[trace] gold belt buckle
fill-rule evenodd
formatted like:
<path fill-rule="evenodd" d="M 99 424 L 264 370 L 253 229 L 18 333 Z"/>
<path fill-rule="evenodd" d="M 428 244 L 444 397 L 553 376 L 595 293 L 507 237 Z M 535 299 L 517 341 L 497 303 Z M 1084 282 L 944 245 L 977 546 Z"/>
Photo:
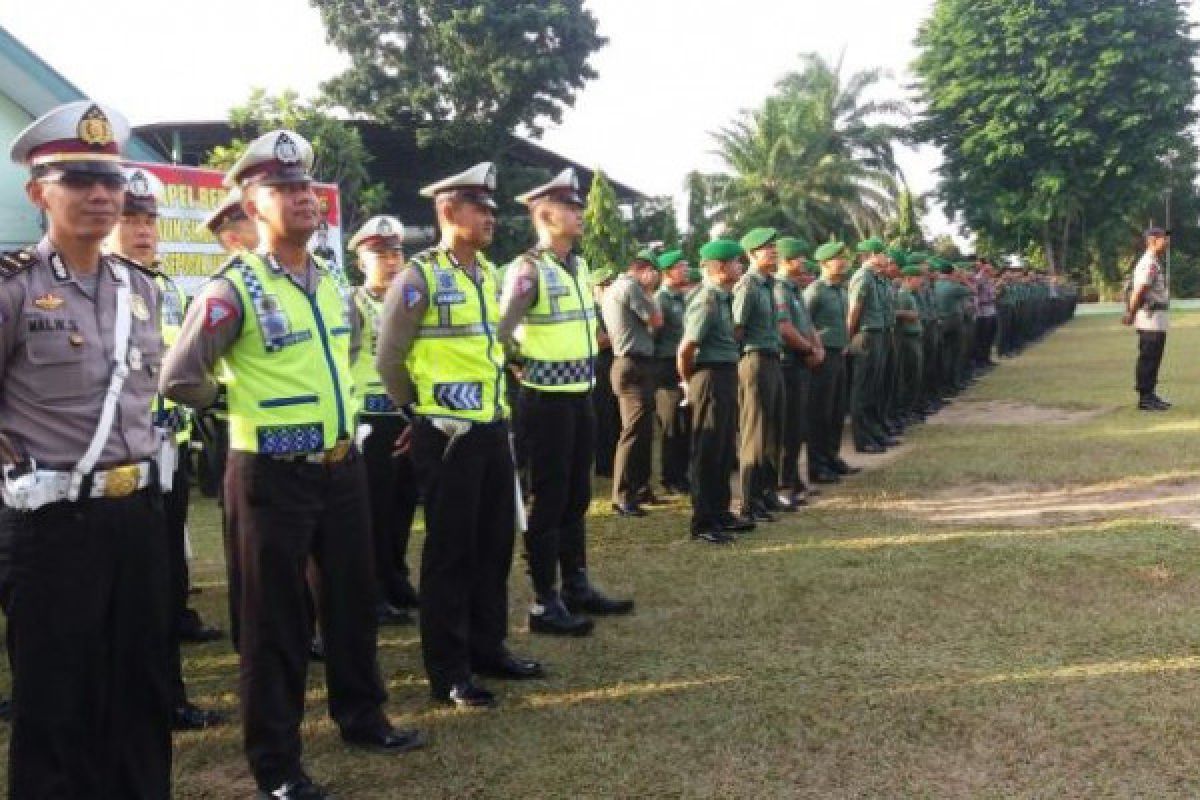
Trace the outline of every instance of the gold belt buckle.
<path fill-rule="evenodd" d="M 324 462 L 327 464 L 338 463 L 344 460 L 349 453 L 351 444 L 350 440 L 346 439 L 341 439 L 336 442 L 334 447 L 325 453 Z"/>
<path fill-rule="evenodd" d="M 103 495 L 107 498 L 119 498 L 128 496 L 137 490 L 141 475 L 140 465 L 135 464 L 115 468 L 106 472 L 106 480 Z"/>

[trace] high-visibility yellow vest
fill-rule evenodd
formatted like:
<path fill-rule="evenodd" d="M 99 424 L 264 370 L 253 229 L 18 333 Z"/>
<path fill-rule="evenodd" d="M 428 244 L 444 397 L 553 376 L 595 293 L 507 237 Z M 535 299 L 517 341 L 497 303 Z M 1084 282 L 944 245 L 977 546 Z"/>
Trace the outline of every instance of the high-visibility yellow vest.
<path fill-rule="evenodd" d="M 178 339 L 181 333 L 186 303 L 186 297 L 174 281 L 160 271 L 154 278 L 160 294 L 160 331 L 166 348 L 172 347 Z M 152 404 L 153 424 L 158 428 L 175 430 L 175 439 L 178 444 L 185 444 L 191 437 L 191 418 L 185 408 L 158 393 Z"/>
<path fill-rule="evenodd" d="M 352 327 L 347 304 L 323 261 L 316 259 L 321 274 L 315 294 L 310 295 L 297 286 L 279 265 L 251 252 L 236 256 L 220 274 L 236 287 L 243 311 L 240 335 L 223 358 L 232 450 L 282 455 L 320 452 L 334 448 L 339 439 L 348 438 L 356 405 L 349 356 Z"/>
<path fill-rule="evenodd" d="M 457 264 L 449 253 L 440 249 L 427 251 L 415 257 L 411 264 L 421 270 L 427 287 L 428 305 L 405 363 L 417 393 L 413 409 L 420 415 L 431 417 L 448 417 L 486 423 L 506 418 L 507 410 L 503 389 L 504 352 L 496 331 L 499 316 L 498 285 L 494 267 L 480 254 L 478 258 L 479 284 Z"/>
<path fill-rule="evenodd" d="M 357 396 L 361 400 L 356 413 L 395 414 L 398 410 L 388 395 L 375 365 L 380 321 L 383 303 L 382 299 L 374 297 L 365 287 L 359 287 L 354 293 L 354 302 L 362 321 L 362 341 L 358 356 L 352 367 Z"/>
<path fill-rule="evenodd" d="M 529 253 L 523 257 L 533 259 L 539 272 L 536 300 L 514 333 L 524 360 L 522 382 L 525 386 L 543 391 L 562 392 L 586 392 L 594 386 L 594 361 L 596 352 L 597 328 L 595 305 L 586 261 L 576 257 L 574 274 L 565 269 L 551 251 L 542 250 Z"/>

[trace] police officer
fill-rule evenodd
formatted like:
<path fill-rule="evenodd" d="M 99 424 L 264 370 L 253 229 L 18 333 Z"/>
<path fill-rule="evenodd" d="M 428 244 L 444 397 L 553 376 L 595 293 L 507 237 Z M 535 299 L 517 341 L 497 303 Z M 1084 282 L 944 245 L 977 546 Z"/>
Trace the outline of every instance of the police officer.
<path fill-rule="evenodd" d="M 684 394 L 676 362 L 676 355 L 682 338 L 689 268 L 682 251 L 675 249 L 661 254 L 656 262 L 661 274 L 661 284 L 654 298 L 663 314 L 663 326 L 654 332 L 654 352 L 658 377 L 655 392 L 656 414 L 661 431 L 661 483 L 666 494 L 688 494 L 688 482 L 690 427 L 690 407 L 683 404 Z"/>
<path fill-rule="evenodd" d="M 704 245 L 699 252 L 705 280 L 690 300 L 686 311 L 683 335 L 677 357 L 679 374 L 687 381 L 689 403 L 693 411 L 693 437 L 689 470 L 692 513 L 690 532 L 693 539 L 713 544 L 724 544 L 733 541 L 732 533 L 753 530 L 755 523 L 735 517 L 729 510 L 731 500 L 730 477 L 736 457 L 736 439 L 739 348 L 735 330 L 731 293 L 741 274 L 740 259 L 745 252 L 738 242 L 718 238 Z"/>
<path fill-rule="evenodd" d="M 799 464 L 802 447 L 806 439 L 811 370 L 819 365 L 824 357 L 824 349 L 813 326 L 803 299 L 801 284 L 808 274 L 806 263 L 808 244 L 799 238 L 783 237 L 778 240 L 776 247 L 782 274 L 777 278 L 774 291 L 778 312 L 785 317 L 779 324 L 784 346 L 781 359 L 785 401 L 778 485 L 780 501 L 797 505 L 806 504 L 807 485 L 801 475 Z"/>
<path fill-rule="evenodd" d="M 10 150 L 13 161 L 31 170 L 26 196 L 47 219 L 47 234 L 34 248 L 0 257 L 0 466 L 4 467 L 0 536 L 10 550 L 7 603 L 14 711 L 9 749 L 8 795 L 15 798 L 80 797 L 166 798 L 171 794 L 168 558 L 158 469 L 159 440 L 149 414 L 162 355 L 158 294 L 152 275 L 122 257 L 102 254 L 102 244 L 119 220 L 125 185 L 119 150 L 130 134 L 127 121 L 111 108 L 83 101 L 56 107 L 18 134 Z"/>
<path fill-rule="evenodd" d="M 1143 411 L 1167 411 L 1171 406 L 1156 394 L 1158 375 L 1167 337 L 1169 297 L 1165 274 L 1159 259 L 1166 252 L 1170 233 L 1159 227 L 1152 227 L 1145 232 L 1146 249 L 1136 265 L 1132 278 L 1132 287 L 1122 321 L 1126 325 L 1133 325 L 1137 331 L 1139 352 L 1135 372 L 1135 388 L 1139 395 L 1138 408 Z"/>
<path fill-rule="evenodd" d="M 376 659 L 376 623 L 367 490 L 362 460 L 352 440 L 355 405 L 351 364 L 360 331 L 326 265 L 305 249 L 319 219 L 318 202 L 311 183 L 312 147 L 293 131 L 275 130 L 253 141 L 225 179 L 241 187 L 247 214 L 257 222 L 260 250 L 235 256 L 194 301 L 164 369 L 160 388 L 169 398 L 201 410 L 216 400 L 218 361 L 226 370 L 231 441 L 226 477 L 226 512 L 237 535 L 242 573 L 240 604 L 241 702 L 245 750 L 262 798 L 327 797 L 302 769 L 300 732 L 312 621 L 306 597 L 305 566 L 311 556 L 319 567 L 322 587 L 321 625 L 327 644 L 326 673 L 331 713 L 345 742 L 381 752 L 404 752 L 424 744 L 418 731 L 393 729 L 382 709 L 386 697 Z"/>
<path fill-rule="evenodd" d="M 354 291 L 354 308 L 362 333 L 363 343 L 353 364 L 353 373 L 360 406 L 358 417 L 370 502 L 376 573 L 379 593 L 377 615 L 380 624 L 410 624 L 412 619 L 407 610 L 417 608 L 419 600 L 409 577 L 407 549 L 419 496 L 410 457 L 394 452 L 394 444 L 408 425 L 406 417 L 391 401 L 375 367 L 384 295 L 404 265 L 403 224 L 395 217 L 383 215 L 368 219 L 348 241 L 366 281 Z"/>
<path fill-rule="evenodd" d="M 850 280 L 848 291 L 849 306 L 846 327 L 855 359 L 850 396 L 852 431 L 856 450 L 861 453 L 883 453 L 888 445 L 896 443 L 882 427 L 883 403 L 887 365 L 887 301 L 882 294 L 887 290 L 881 273 L 886 263 L 885 244 L 876 237 L 859 242 L 856 249 L 863 259 L 862 266 Z"/>
<path fill-rule="evenodd" d="M 795 511 L 795 505 L 780 502 L 774 488 L 778 478 L 784 410 L 784 385 L 779 361 L 782 342 L 779 326 L 781 318 L 775 301 L 774 290 L 777 255 L 775 243 L 779 233 L 773 228 L 757 228 L 747 233 L 740 242 L 750 261 L 749 269 L 733 289 L 733 314 L 743 351 L 739 364 L 739 465 L 742 500 L 742 517 L 748 521 L 772 521 L 771 511 Z"/>
<path fill-rule="evenodd" d="M 813 324 L 820 336 L 826 358 L 814 369 L 809 404 L 809 441 L 808 464 L 810 480 L 816 483 L 837 483 L 841 476 L 856 473 L 858 469 L 849 466 L 840 456 L 840 451 L 847 405 L 847 383 L 845 371 L 845 350 L 849 341 L 846 327 L 848 304 L 846 289 L 843 285 L 848 261 L 847 249 L 843 243 L 835 241 L 821 245 L 814 253 L 814 259 L 821 264 L 822 275 L 805 290 L 805 303 Z"/>
<path fill-rule="evenodd" d="M 507 586 L 520 498 L 509 434 L 508 409 L 503 392 L 504 350 L 497 334 L 499 289 L 494 268 L 482 253 L 495 231 L 495 167 L 487 162 L 421 189 L 421 195 L 433 198 L 442 235 L 440 245 L 416 255 L 386 294 L 376 365 L 392 400 L 400 407 L 410 406 L 415 418 L 403 445 L 409 448 L 422 491 L 426 529 L 420 580 L 422 652 L 434 700 L 461 707 L 493 707 L 495 694 L 474 681 L 472 673 L 515 679 L 539 678 L 545 673 L 539 662 L 517 658 L 507 650 Z"/>
<path fill-rule="evenodd" d="M 622 517 L 642 517 L 647 513 L 641 506 L 642 501 L 653 498 L 648 496 L 652 465 L 652 447 L 654 428 L 654 332 L 663 325 L 663 316 L 651 294 L 658 283 L 656 256 L 651 250 L 641 250 L 628 269 L 606 290 L 602 303 L 602 312 L 614 355 L 611 384 L 618 400 L 622 429 L 617 442 L 612 485 L 612 508 Z"/>
<path fill-rule="evenodd" d="M 528 617 L 531 632 L 581 636 L 590 633 L 594 624 L 588 616 L 631 612 L 634 603 L 611 599 L 591 586 L 587 571 L 585 517 L 591 501 L 592 454 L 595 446 L 595 418 L 590 393 L 593 387 L 597 336 L 596 314 L 587 263 L 572 251 L 583 232 L 582 199 L 574 169 L 567 168 L 554 179 L 516 198 L 529 208 L 538 243 L 508 265 L 501 303 L 500 338 L 514 344 L 522 366 L 520 399 L 522 416 L 531 422 L 526 431 L 532 503 L 524 541 L 536 598 Z M 562 594 L 558 591 L 560 567 Z"/>
<path fill-rule="evenodd" d="M 204 224 L 225 251 L 231 254 L 255 250 L 258 245 L 259 236 L 255 223 L 247 217 L 242 202 L 242 194 L 237 186 L 229 190 L 221 201 L 205 219 Z"/>
<path fill-rule="evenodd" d="M 186 631 L 191 641 L 210 641 L 221 637 L 221 631 L 205 626 L 196 613 L 188 608 L 187 524 L 191 475 L 189 456 L 190 424 L 185 410 L 158 394 L 152 404 L 154 425 L 162 439 L 161 447 L 172 448 L 176 451 L 165 463 L 175 462 L 170 489 L 163 497 L 169 558 L 168 567 L 170 579 L 172 642 L 169 653 L 170 659 L 172 702 L 172 723 L 175 730 L 198 730 L 222 723 L 225 716 L 216 711 L 201 709 L 188 701 L 182 673 L 180 646 Z M 159 270 L 157 259 L 158 234 L 157 230 L 158 200 L 163 194 L 162 182 L 151 172 L 140 168 L 125 168 L 126 188 L 121 216 L 106 244 L 106 250 L 148 268 L 160 293 L 160 322 L 164 345 L 169 348 L 176 341 L 183 319 L 185 297 L 173 280 Z"/>

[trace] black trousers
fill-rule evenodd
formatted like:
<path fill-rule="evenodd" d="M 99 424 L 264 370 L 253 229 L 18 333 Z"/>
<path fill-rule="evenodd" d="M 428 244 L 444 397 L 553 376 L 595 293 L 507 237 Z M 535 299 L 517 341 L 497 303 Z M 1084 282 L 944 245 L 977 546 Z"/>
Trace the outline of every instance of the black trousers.
<path fill-rule="evenodd" d="M 163 496 L 163 502 L 168 559 L 167 563 L 169 578 L 171 640 L 169 659 L 171 697 L 173 705 L 177 707 L 187 702 L 186 690 L 182 674 L 180 646 L 180 633 L 187 610 L 189 583 L 189 574 L 186 553 L 186 534 L 191 474 L 187 446 L 178 447 L 178 467 L 173 477 L 172 490 Z"/>
<path fill-rule="evenodd" d="M 839 457 L 847 409 L 847 387 L 844 352 L 827 349 L 824 361 L 813 373 L 810 391 L 808 436 L 809 452 L 808 464 L 810 477 L 819 469 L 828 469 Z"/>
<path fill-rule="evenodd" d="M 614 361 L 613 350 L 604 348 L 597 353 L 595 368 L 596 383 L 592 395 L 597 427 L 595 453 L 595 470 L 597 475 L 611 477 L 613 473 L 613 465 L 617 443 L 621 427 L 619 407 L 613 388 L 611 374 Z"/>
<path fill-rule="evenodd" d="M 698 532 L 719 526 L 721 516 L 729 511 L 731 502 L 731 474 L 734 468 L 737 447 L 738 379 L 736 363 L 697 366 L 689 382 L 689 395 L 693 418 L 689 476 L 692 507 L 691 531 Z"/>
<path fill-rule="evenodd" d="M 941 340 L 940 385 L 941 392 L 945 395 L 955 394 L 959 389 L 959 361 L 961 353 L 963 339 L 961 329 L 955 325 L 942 328 Z"/>
<path fill-rule="evenodd" d="M 237 532 L 242 573 L 240 591 L 240 689 L 245 751 L 258 786 L 264 790 L 296 777 L 301 769 L 300 725 L 303 715 L 312 621 L 305 573 L 311 559 L 319 572 L 322 591 L 319 606 L 321 627 L 326 647 L 326 675 L 330 713 L 344 736 L 374 730 L 387 723 L 382 710 L 386 697 L 376 658 L 376 597 L 365 472 L 362 458 L 354 451 L 344 461 L 329 465 L 290 462 L 233 450 L 228 457 L 225 487 L 226 509 Z"/>
<path fill-rule="evenodd" d="M 691 433 L 691 407 L 681 405 L 683 394 L 674 358 L 657 358 L 657 383 L 655 391 L 656 415 L 661 433 L 661 482 L 666 487 L 685 487 L 688 481 L 689 455 Z"/>
<path fill-rule="evenodd" d="M 402 416 L 385 414 L 363 414 L 359 421 L 371 425 L 372 430 L 363 443 L 363 454 L 367 479 L 375 570 L 380 599 L 396 607 L 402 607 L 408 604 L 405 598 L 409 573 L 407 551 L 419 495 L 411 459 L 407 454 L 394 455 L 395 443 L 408 424 Z"/>
<path fill-rule="evenodd" d="M 799 459 L 807 436 L 808 422 L 808 410 L 811 373 L 805 365 L 797 361 L 783 364 L 783 374 L 785 399 L 782 438 L 782 451 L 779 463 L 778 487 L 785 491 L 796 491 L 802 487 L 799 466 Z"/>
<path fill-rule="evenodd" d="M 1155 393 L 1158 381 L 1159 371 L 1165 348 L 1166 331 L 1156 331 L 1138 330 L 1138 354 L 1135 373 L 1135 387 L 1139 394 L 1143 396 Z"/>
<path fill-rule="evenodd" d="M 427 420 L 418 419 L 413 425 L 412 456 L 425 504 L 426 539 L 422 557 L 420 588 L 421 603 L 420 624 L 424 662 L 433 693 L 441 695 L 470 676 L 472 658 L 486 660 L 502 651 L 507 634 L 507 584 L 513 553 L 515 518 L 515 477 L 507 423 L 477 425 L 453 443 Z"/>
<path fill-rule="evenodd" d="M 168 654 L 170 647 L 170 604 L 161 494 L 149 488 L 125 498 L 58 502 L 28 514 L 0 508 L 0 535 L 10 547 L 11 567 L 7 608 L 13 675 L 13 718 L 9 752 L 9 796 L 13 798 L 129 798 L 163 800 L 171 796 L 171 741 Z"/>
<path fill-rule="evenodd" d="M 612 502 L 624 505 L 635 505 L 642 490 L 649 486 L 652 466 L 652 451 L 655 413 L 654 396 L 656 378 L 653 359 L 623 355 L 615 360 L 612 370 L 612 384 L 618 400 L 622 428 L 618 440 L 614 462 Z"/>
<path fill-rule="evenodd" d="M 992 353 L 995 343 L 998 330 L 998 315 L 994 314 L 990 316 L 979 316 L 976 321 L 976 330 L 974 359 L 976 363 L 983 364 L 991 360 Z"/>
<path fill-rule="evenodd" d="M 531 503 L 524 541 L 535 593 L 541 599 L 556 590 L 559 566 L 564 580 L 586 568 L 585 517 L 591 501 L 591 476 L 596 424 L 590 392 L 549 392 L 525 388 L 521 392 L 522 416 L 531 422 L 526 432 L 530 464 Z"/>

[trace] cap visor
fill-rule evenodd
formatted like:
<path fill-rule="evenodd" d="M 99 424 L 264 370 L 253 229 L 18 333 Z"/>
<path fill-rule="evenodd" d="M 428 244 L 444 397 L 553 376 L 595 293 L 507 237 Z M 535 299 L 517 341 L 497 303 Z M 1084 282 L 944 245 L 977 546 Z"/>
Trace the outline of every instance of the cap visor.
<path fill-rule="evenodd" d="M 93 160 L 73 160 L 69 161 L 59 161 L 42 164 L 35 168 L 43 175 L 59 173 L 70 173 L 100 175 L 114 175 L 124 178 L 125 174 L 120 163 L 116 161 Z"/>

